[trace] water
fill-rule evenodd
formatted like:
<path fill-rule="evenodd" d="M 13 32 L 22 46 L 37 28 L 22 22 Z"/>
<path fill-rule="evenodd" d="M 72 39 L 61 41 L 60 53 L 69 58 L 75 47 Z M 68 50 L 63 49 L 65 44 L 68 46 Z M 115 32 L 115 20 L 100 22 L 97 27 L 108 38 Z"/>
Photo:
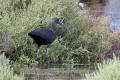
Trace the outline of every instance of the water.
<path fill-rule="evenodd" d="M 111 16 L 110 28 L 115 28 L 115 31 L 116 29 L 119 33 L 120 31 L 120 0 L 108 0 L 107 4 L 106 2 L 105 12 L 106 14 Z"/>
<path fill-rule="evenodd" d="M 35 68 L 28 68 L 28 67 L 20 69 L 16 69 L 17 72 L 23 72 L 25 77 L 25 80 L 86 80 L 85 75 L 87 73 L 92 71 L 88 65 L 48 65 L 50 66 L 44 65 L 40 65 L 39 67 Z"/>

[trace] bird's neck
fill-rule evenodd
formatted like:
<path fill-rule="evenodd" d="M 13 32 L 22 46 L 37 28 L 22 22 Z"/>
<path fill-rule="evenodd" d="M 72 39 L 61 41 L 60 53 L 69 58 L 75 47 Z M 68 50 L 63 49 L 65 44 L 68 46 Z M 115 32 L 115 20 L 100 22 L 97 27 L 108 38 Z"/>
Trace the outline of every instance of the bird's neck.
<path fill-rule="evenodd" d="M 53 21 L 52 24 L 51 23 L 53 33 L 55 33 L 56 35 L 57 29 L 57 23 L 56 25 Z"/>

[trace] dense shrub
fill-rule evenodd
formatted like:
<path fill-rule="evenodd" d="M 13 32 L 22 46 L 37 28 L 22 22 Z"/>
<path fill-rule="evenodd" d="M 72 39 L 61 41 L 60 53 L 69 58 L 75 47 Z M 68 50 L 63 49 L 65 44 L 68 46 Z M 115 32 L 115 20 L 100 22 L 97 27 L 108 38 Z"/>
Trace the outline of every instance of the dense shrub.
<path fill-rule="evenodd" d="M 42 27 L 50 28 L 51 23 L 50 25 L 51 20 L 53 17 L 57 17 L 61 19 L 70 29 L 73 35 L 69 35 L 63 28 L 58 27 L 58 36 L 56 40 L 53 43 L 50 48 L 49 54 L 49 58 L 52 64 L 53 63 L 58 63 L 56 62 L 65 63 L 88 63 L 88 59 L 93 62 L 95 61 L 98 54 L 98 53 L 102 53 L 106 52 L 109 48 L 111 44 L 111 43 L 115 38 L 111 36 L 107 29 L 108 27 L 108 22 L 109 20 L 102 22 L 104 18 L 100 20 L 95 21 L 94 19 L 88 17 L 88 12 L 84 11 L 83 13 L 80 13 L 78 7 L 77 9 L 78 0 L 48 0 L 33 0 L 27 9 L 28 10 L 24 9 L 22 11 L 18 9 L 17 12 L 13 10 L 14 9 L 10 7 L 13 5 L 10 5 L 11 1 L 11 0 L 6 1 L 2 0 L 0 1 L 7 5 L 4 5 L 0 2 L 0 7 L 2 4 L 1 10 L 5 13 L 0 21 L 0 34 L 1 36 L 5 36 L 12 35 L 12 43 L 11 47 L 13 50 L 12 54 L 10 55 L 10 59 L 18 62 L 28 64 L 32 64 L 29 62 L 35 62 L 35 55 L 37 47 L 32 43 L 34 43 L 32 39 L 28 36 L 28 32 L 29 32 L 37 28 Z M 46 51 L 46 46 L 42 46 L 40 49 L 39 57 L 40 59 L 39 63 L 44 63 L 44 61 L 46 61 L 45 55 Z"/>

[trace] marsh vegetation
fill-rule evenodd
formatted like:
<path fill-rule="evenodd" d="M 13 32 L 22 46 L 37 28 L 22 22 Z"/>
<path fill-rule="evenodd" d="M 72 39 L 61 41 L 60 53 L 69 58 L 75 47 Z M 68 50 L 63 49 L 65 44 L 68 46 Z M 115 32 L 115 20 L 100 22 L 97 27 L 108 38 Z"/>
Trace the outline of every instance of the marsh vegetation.
<path fill-rule="evenodd" d="M 28 35 L 29 32 L 37 28 L 43 27 L 48 28 L 50 28 L 50 23 L 52 18 L 57 16 L 58 17 L 69 27 L 72 33 L 71 35 L 67 34 L 63 29 L 59 27 L 57 35 L 57 38 L 51 46 L 50 49 L 49 55 L 50 63 L 60 63 L 81 64 L 88 64 L 88 55 L 91 63 L 95 62 L 99 52 L 104 54 L 110 47 L 113 41 L 116 40 L 115 36 L 110 34 L 108 29 L 109 23 L 109 18 L 104 17 L 97 20 L 93 19 L 94 18 L 89 18 L 88 13 L 88 11 L 84 11 L 84 13 L 80 13 L 79 9 L 77 7 L 78 1 L 65 1 L 67 0 L 56 1 L 52 0 L 48 1 L 44 0 L 38 1 L 40 0 L 34 1 L 30 1 L 29 4 L 25 4 L 27 0 L 16 0 L 18 1 L 10 0 L 6 0 L 8 1 L 1 0 L 0 4 L 2 13 L 0 21 L 0 31 L 1 39 L 0 43 L 4 45 L 0 47 L 2 47 L 1 50 L 2 52 L 5 51 L 7 56 L 8 56 L 13 63 L 18 65 L 18 66 L 26 64 L 32 65 L 37 63 L 35 60 L 36 50 L 37 48 L 33 41 Z M 47 46 L 42 46 L 40 50 L 39 57 L 40 58 L 39 63 L 40 64 L 46 63 L 46 59 L 45 56 L 46 51 L 45 47 Z M 20 2 L 21 4 L 18 3 Z M 107 21 L 102 21 L 105 20 Z"/>

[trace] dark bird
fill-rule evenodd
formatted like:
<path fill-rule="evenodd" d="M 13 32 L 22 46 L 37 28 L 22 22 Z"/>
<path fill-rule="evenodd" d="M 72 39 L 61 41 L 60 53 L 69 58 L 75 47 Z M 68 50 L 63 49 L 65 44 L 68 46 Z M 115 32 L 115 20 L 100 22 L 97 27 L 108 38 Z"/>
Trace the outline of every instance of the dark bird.
<path fill-rule="evenodd" d="M 37 57 L 36 57 L 38 61 L 38 55 L 40 48 L 41 45 L 47 45 L 47 50 L 46 55 L 48 62 L 49 65 L 48 55 L 48 51 L 49 47 L 54 40 L 56 39 L 57 25 L 58 24 L 59 24 L 64 27 L 65 30 L 71 34 L 71 33 L 68 27 L 61 22 L 56 16 L 54 19 L 53 17 L 51 24 L 52 30 L 50 30 L 46 28 L 40 28 L 36 29 L 29 33 L 28 34 L 32 39 L 33 37 L 33 39 L 37 45 L 38 47 L 37 53 Z"/>

